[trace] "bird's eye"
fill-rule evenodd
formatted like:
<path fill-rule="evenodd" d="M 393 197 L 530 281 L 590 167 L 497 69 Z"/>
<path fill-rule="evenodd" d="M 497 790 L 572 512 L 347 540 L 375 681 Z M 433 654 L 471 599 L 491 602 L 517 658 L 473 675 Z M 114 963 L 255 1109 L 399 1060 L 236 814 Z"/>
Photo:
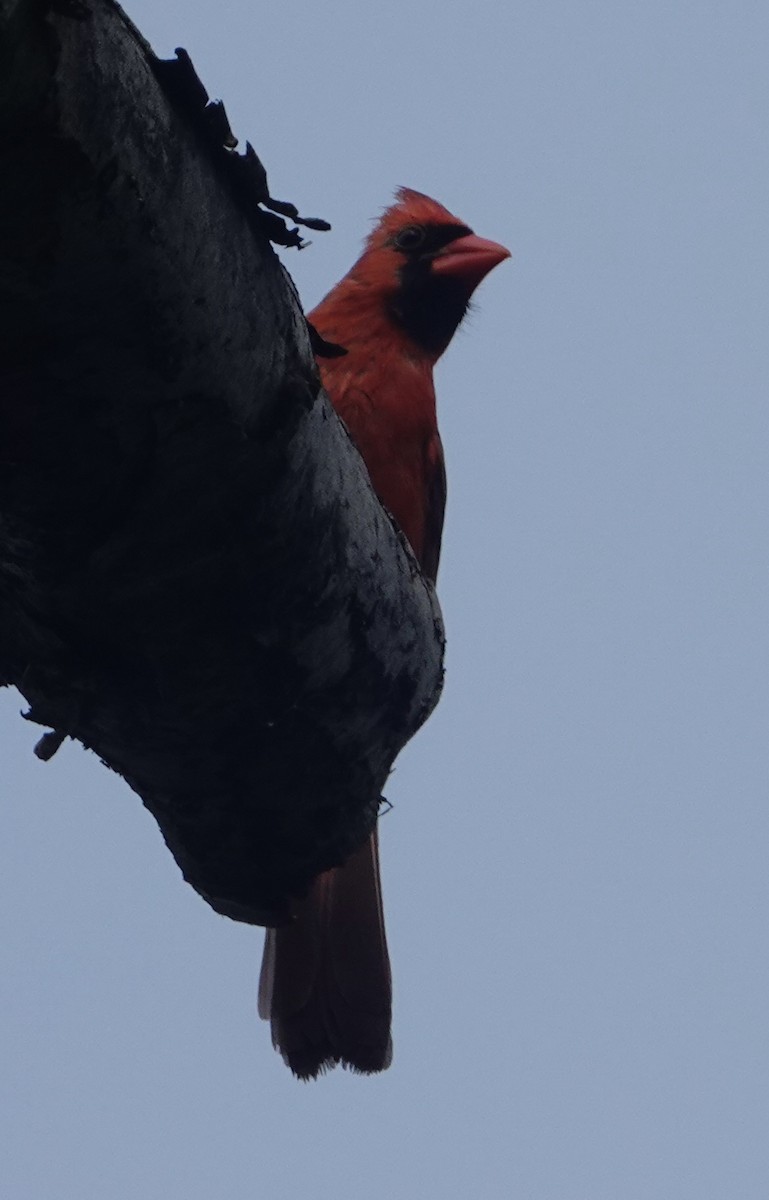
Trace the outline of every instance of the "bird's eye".
<path fill-rule="evenodd" d="M 399 231 L 395 238 L 395 244 L 398 249 L 410 252 L 419 248 L 425 240 L 425 229 L 421 226 L 415 225 L 413 226 L 408 226 Z"/>

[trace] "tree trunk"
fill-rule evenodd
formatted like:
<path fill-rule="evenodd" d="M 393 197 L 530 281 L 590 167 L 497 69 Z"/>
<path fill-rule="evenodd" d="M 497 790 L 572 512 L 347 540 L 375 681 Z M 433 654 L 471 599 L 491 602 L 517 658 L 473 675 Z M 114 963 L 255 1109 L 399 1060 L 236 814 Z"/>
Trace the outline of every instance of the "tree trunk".
<path fill-rule="evenodd" d="M 210 104 L 186 60 L 162 65 L 112 0 L 0 1 L 0 678 L 24 693 L 33 719 L 56 730 L 40 743 L 46 757 L 62 735 L 76 737 L 122 775 L 154 815 L 185 877 L 218 912 L 252 923 L 276 923 L 317 872 L 343 860 L 371 829 L 393 758 L 430 713 L 441 691 L 443 634 L 437 601 L 404 541 L 372 492 L 365 469 L 319 386 L 306 323 L 269 238 L 297 245 L 299 236 L 270 211 L 266 178 L 256 156 L 235 154 L 223 112 Z"/>

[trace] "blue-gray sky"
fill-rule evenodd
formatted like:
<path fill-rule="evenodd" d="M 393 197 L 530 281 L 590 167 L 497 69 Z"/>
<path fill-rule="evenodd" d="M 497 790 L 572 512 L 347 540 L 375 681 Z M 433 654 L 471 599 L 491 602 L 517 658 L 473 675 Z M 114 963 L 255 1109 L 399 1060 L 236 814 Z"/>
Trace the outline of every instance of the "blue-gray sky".
<path fill-rule="evenodd" d="M 5 779 L 0 874 L 0 1125 L 2 1192 L 12 1200 L 270 1200 L 439 1197 L 443 1200 L 764 1200 L 769 1193 L 769 769 L 767 377 L 769 10 L 757 3 L 444 3 L 254 5 L 243 0 L 131 0 L 127 10 L 161 54 L 186 45 L 211 94 L 224 98 L 236 134 L 252 141 L 267 165 L 273 192 L 334 223 L 307 251 L 283 255 L 309 308 L 349 266 L 373 218 L 402 183 L 433 194 L 483 235 L 510 245 L 514 258 L 494 272 L 436 374 L 450 489 L 440 588 L 449 637 L 447 690 L 437 712 L 400 759 L 387 792 L 395 807 L 382 823 L 384 889 L 396 987 L 394 1067 L 377 1079 L 337 1073 L 305 1086 L 288 1075 L 254 1010 L 261 934 L 217 917 L 183 882 L 150 817 L 123 783 L 73 743 L 45 766 L 31 756 L 37 732 L 19 719 L 20 697 L 5 693 L 1 736 Z"/>

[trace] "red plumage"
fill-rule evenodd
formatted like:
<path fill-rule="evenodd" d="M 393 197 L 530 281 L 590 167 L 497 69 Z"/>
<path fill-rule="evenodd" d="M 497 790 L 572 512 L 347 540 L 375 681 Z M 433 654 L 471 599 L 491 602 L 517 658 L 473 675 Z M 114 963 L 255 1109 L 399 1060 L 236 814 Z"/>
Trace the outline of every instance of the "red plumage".
<path fill-rule="evenodd" d="M 503 246 L 479 238 L 438 202 L 404 187 L 376 225 L 355 265 L 308 317 L 323 340 L 345 348 L 346 354 L 317 359 L 324 387 L 362 455 L 376 493 L 403 530 L 425 574 L 434 581 L 438 570 L 446 492 L 443 452 L 437 425 L 433 369 L 464 315 L 472 293 L 487 273 L 510 254 Z M 321 874 L 297 909 L 292 924 L 267 933 L 260 986 L 260 1013 L 272 1022 L 273 1042 L 293 1071 L 305 1079 L 339 1063 L 365 1073 L 384 1069 L 391 1062 L 391 982 L 380 889 L 376 832 L 343 866 Z"/>

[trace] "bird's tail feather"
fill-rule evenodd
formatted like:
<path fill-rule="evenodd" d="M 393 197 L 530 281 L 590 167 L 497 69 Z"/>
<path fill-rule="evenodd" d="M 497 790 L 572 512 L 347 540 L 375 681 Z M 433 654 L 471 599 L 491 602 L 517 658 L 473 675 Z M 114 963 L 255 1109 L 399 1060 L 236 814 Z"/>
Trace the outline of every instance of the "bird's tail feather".
<path fill-rule="evenodd" d="M 341 867 L 331 869 L 316 878 L 307 897 L 298 906 L 291 924 L 267 931 L 259 989 L 259 1015 L 271 1021 L 273 1043 L 295 1075 L 307 1080 L 340 1063 L 356 1072 L 369 1073 L 385 1070 L 392 1059 L 390 1028 L 392 1000 L 391 979 L 380 888 L 377 830 Z"/>

